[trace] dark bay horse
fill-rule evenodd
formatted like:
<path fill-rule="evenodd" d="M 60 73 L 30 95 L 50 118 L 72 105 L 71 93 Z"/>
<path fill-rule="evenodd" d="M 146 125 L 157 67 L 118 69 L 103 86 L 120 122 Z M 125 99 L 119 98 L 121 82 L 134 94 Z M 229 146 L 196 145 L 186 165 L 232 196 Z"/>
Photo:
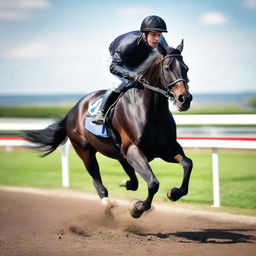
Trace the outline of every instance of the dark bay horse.
<path fill-rule="evenodd" d="M 181 54 L 183 47 L 183 40 L 177 48 L 170 48 L 164 57 L 157 52 L 148 58 L 143 65 L 138 68 L 136 72 L 142 75 L 141 84 L 129 89 L 120 97 L 116 104 L 112 119 L 109 124 L 112 128 L 109 139 L 97 137 L 84 127 L 84 122 L 87 117 L 88 105 L 104 94 L 104 91 L 97 91 L 81 99 L 70 111 L 65 117 L 57 121 L 45 129 L 36 131 L 27 131 L 24 137 L 31 142 L 36 143 L 41 150 L 47 155 L 53 151 L 68 138 L 69 138 L 76 152 L 82 160 L 87 170 L 91 176 L 95 187 L 103 204 L 109 204 L 108 191 L 104 185 L 103 185 L 96 156 L 96 152 L 100 152 L 108 157 L 113 158 L 118 160 L 129 177 L 125 185 L 127 190 L 136 190 L 138 187 L 138 182 L 135 171 L 146 181 L 148 188 L 148 197 L 143 201 L 137 200 L 133 200 L 130 204 L 129 210 L 132 217 L 136 218 L 140 217 L 143 213 L 151 208 L 152 200 L 159 187 L 159 183 L 148 163 L 158 157 L 168 162 L 177 163 L 181 164 L 184 170 L 183 182 L 179 188 L 173 188 L 168 191 L 167 195 L 170 200 L 175 201 L 188 193 L 188 188 L 191 170 L 192 170 L 192 160 L 186 157 L 182 148 L 176 139 L 176 125 L 168 106 L 168 99 L 174 100 L 173 101 L 179 111 L 185 111 L 189 109 L 192 98 L 187 85 L 188 81 L 187 74 L 188 68 L 184 62 Z"/>

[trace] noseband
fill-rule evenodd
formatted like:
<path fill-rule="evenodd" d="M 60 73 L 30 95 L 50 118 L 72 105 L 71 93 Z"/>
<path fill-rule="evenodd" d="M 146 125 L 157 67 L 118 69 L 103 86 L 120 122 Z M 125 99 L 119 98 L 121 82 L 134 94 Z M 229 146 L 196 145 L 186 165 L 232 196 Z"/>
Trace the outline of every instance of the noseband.
<path fill-rule="evenodd" d="M 175 95 L 174 94 L 171 90 L 174 85 L 181 81 L 185 82 L 186 89 L 188 89 L 188 80 L 181 78 L 179 78 L 169 83 L 165 81 L 165 77 L 164 80 L 165 90 L 162 89 L 158 87 L 151 86 L 145 79 L 141 78 L 140 77 L 139 81 L 143 86 L 150 90 L 152 90 L 162 94 L 168 98 L 169 100 L 173 100 L 175 99 Z M 169 58 L 172 58 L 169 65 L 171 64 L 175 57 L 181 57 L 181 55 L 179 54 L 172 54 L 165 56 L 162 60 L 161 64 L 163 64 L 163 61 Z"/>

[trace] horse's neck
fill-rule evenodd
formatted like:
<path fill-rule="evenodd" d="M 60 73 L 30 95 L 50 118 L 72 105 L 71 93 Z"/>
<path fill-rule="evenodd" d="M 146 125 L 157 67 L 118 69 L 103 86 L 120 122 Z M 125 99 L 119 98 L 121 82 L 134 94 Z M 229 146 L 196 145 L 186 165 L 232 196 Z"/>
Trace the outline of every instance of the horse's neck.
<path fill-rule="evenodd" d="M 161 114 L 162 113 L 168 109 L 168 102 L 167 98 L 163 95 L 159 93 L 146 88 L 144 88 L 143 99 L 144 105 L 149 108 L 157 114 Z M 159 87 L 160 86 L 162 82 L 161 75 L 161 64 L 162 58 L 157 58 L 149 70 L 146 77 L 145 77 L 148 82 L 151 86 Z"/>
<path fill-rule="evenodd" d="M 168 105 L 168 101 L 166 97 L 163 95 L 159 93 L 155 92 L 149 92 L 152 94 L 152 98 L 150 104 L 150 108 L 152 108 L 152 111 L 156 116 L 165 115 L 167 111 L 169 111 Z"/>

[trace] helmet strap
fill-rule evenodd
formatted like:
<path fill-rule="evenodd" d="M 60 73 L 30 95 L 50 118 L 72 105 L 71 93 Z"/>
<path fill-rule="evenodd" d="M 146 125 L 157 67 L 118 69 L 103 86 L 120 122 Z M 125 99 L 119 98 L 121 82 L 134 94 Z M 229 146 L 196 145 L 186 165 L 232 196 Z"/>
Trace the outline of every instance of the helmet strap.
<path fill-rule="evenodd" d="M 146 31 L 142 33 L 142 35 L 143 39 L 148 46 L 150 46 L 148 43 L 148 33 L 150 32 Z"/>

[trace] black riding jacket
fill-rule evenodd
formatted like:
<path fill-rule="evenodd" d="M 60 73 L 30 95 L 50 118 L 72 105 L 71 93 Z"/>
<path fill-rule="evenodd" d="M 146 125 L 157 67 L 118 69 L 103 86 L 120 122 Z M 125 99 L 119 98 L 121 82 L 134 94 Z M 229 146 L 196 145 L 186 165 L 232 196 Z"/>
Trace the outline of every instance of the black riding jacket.
<path fill-rule="evenodd" d="M 145 40 L 144 40 L 140 31 L 133 31 L 119 36 L 110 44 L 109 49 L 110 53 L 112 57 L 112 62 L 110 66 L 110 71 L 111 73 L 125 78 L 134 80 L 136 74 L 133 70 L 145 61 L 149 56 L 152 52 L 154 48 L 148 45 Z M 169 47 L 165 39 L 162 34 L 158 47 L 159 52 L 164 56 L 168 47 Z"/>

